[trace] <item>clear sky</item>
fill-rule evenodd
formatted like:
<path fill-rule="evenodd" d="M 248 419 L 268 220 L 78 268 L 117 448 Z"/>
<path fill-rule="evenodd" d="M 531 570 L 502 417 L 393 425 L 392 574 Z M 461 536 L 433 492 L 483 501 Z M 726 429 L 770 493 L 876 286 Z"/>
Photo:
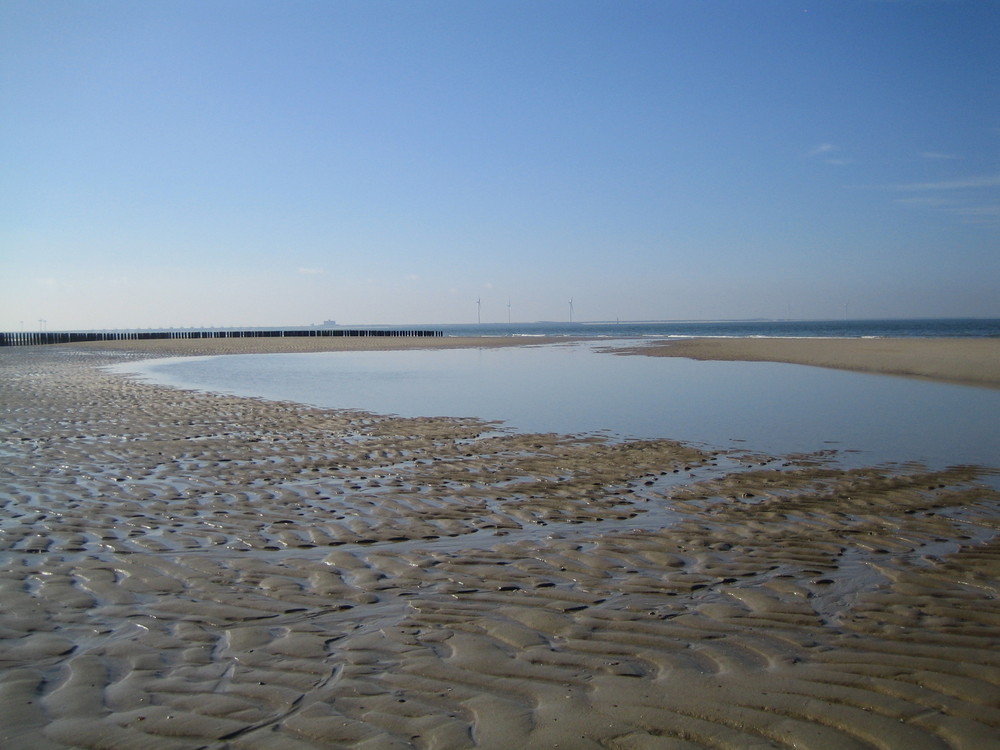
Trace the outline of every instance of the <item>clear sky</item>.
<path fill-rule="evenodd" d="M 1000 3 L 995 0 L 603 0 L 268 0 L 45 0 L 1 0 L 0 16 L 0 330 L 194 326 L 475 322 L 479 298 L 484 322 L 513 321 L 565 320 L 573 297 L 576 320 L 798 317 L 901 317 L 1000 316 Z"/>

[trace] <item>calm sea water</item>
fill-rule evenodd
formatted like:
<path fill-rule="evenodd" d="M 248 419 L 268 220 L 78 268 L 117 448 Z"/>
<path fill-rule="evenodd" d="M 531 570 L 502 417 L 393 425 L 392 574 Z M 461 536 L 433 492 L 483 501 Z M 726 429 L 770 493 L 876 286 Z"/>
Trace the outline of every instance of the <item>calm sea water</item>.
<path fill-rule="evenodd" d="M 617 341 L 490 349 L 339 352 L 311 354 L 244 355 L 160 360 L 118 367 L 157 382 L 180 387 L 406 416 L 476 417 L 504 421 L 506 428 L 535 432 L 600 433 L 616 438 L 670 438 L 717 448 L 742 448 L 780 454 L 837 449 L 845 464 L 918 460 L 937 466 L 960 463 L 974 463 L 1000 467 L 1000 391 L 775 363 L 699 362 L 685 359 L 611 355 L 598 350 Z"/>
<path fill-rule="evenodd" d="M 664 336 L 699 337 L 1000 337 L 1000 319 L 898 319 L 889 320 L 755 321 L 679 322 L 674 321 L 626 322 L 590 322 L 584 323 L 550 322 L 503 324 L 430 325 L 417 327 L 439 330 L 450 336 L 488 335 L 493 336 L 597 336 L 618 338 Z"/>

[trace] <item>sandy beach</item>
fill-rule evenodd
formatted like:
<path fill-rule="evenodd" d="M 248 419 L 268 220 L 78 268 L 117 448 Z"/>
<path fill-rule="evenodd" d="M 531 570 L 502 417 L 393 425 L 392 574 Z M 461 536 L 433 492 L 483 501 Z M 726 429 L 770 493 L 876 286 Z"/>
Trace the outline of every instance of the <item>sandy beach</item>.
<path fill-rule="evenodd" d="M 703 360 L 780 362 L 889 375 L 912 377 L 967 385 L 1000 388 L 1000 340 L 993 338 L 868 338 L 695 338 L 674 340 L 628 349 L 628 353 L 652 356 L 672 356 Z"/>
<path fill-rule="evenodd" d="M 612 443 L 593 437 L 505 432 L 477 419 L 411 419 L 172 389 L 108 373 L 100 367 L 142 357 L 355 348 L 526 345 L 543 339 L 247 339 L 128 342 L 0 349 L 0 746 L 5 750 L 125 749 L 302 750 L 341 748 L 670 748 L 1000 748 L 1000 503 L 996 467 L 957 466 L 933 471 L 917 464 L 840 469 L 833 456 L 710 451 L 665 440 Z M 796 362 L 999 387 L 996 341 L 768 341 L 711 340 L 642 347 L 641 354 Z"/>

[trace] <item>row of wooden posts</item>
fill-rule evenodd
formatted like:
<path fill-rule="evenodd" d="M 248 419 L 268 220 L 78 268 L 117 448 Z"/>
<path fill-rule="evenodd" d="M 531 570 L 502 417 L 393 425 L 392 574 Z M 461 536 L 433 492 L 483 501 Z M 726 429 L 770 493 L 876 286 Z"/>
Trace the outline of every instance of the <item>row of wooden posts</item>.
<path fill-rule="evenodd" d="M 174 339 L 291 337 L 442 337 L 443 331 L 424 330 L 346 329 L 308 329 L 268 330 L 187 330 L 165 331 L 112 331 L 90 332 L 0 332 L 0 346 L 22 346 L 99 341 L 112 341 Z"/>

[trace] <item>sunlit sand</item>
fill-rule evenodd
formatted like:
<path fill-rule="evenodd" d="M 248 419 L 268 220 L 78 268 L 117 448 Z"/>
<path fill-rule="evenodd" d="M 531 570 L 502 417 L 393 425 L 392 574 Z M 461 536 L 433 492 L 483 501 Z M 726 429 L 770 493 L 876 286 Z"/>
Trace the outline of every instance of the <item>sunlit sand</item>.
<path fill-rule="evenodd" d="M 945 382 L 1000 388 L 1000 340 L 993 338 L 922 338 L 868 339 L 850 338 L 828 339 L 750 338 L 679 339 L 634 349 L 630 352 L 654 356 L 676 356 L 710 360 L 771 361 L 874 373 L 923 378 Z"/>
<path fill-rule="evenodd" d="M 4 453 L 0 597 L 0 746 L 7 748 L 327 748 L 336 747 L 809 748 L 991 746 L 1000 727 L 996 685 L 1000 683 L 996 467 L 929 470 L 917 464 L 843 469 L 823 455 L 769 456 L 752 451 L 710 451 L 663 440 L 616 443 L 558 434 L 502 434 L 474 419 L 406 419 L 170 389 L 107 373 L 98 367 L 131 357 L 365 347 L 517 345 L 513 339 L 387 341 L 244 340 L 155 342 L 0 350 Z M 931 364 L 909 374 L 970 382 L 969 372 L 951 355 L 952 371 Z M 881 366 L 862 342 L 850 367 Z M 815 358 L 804 341 L 769 356 Z M 917 340 L 892 346 L 918 360 L 930 351 Z"/>

